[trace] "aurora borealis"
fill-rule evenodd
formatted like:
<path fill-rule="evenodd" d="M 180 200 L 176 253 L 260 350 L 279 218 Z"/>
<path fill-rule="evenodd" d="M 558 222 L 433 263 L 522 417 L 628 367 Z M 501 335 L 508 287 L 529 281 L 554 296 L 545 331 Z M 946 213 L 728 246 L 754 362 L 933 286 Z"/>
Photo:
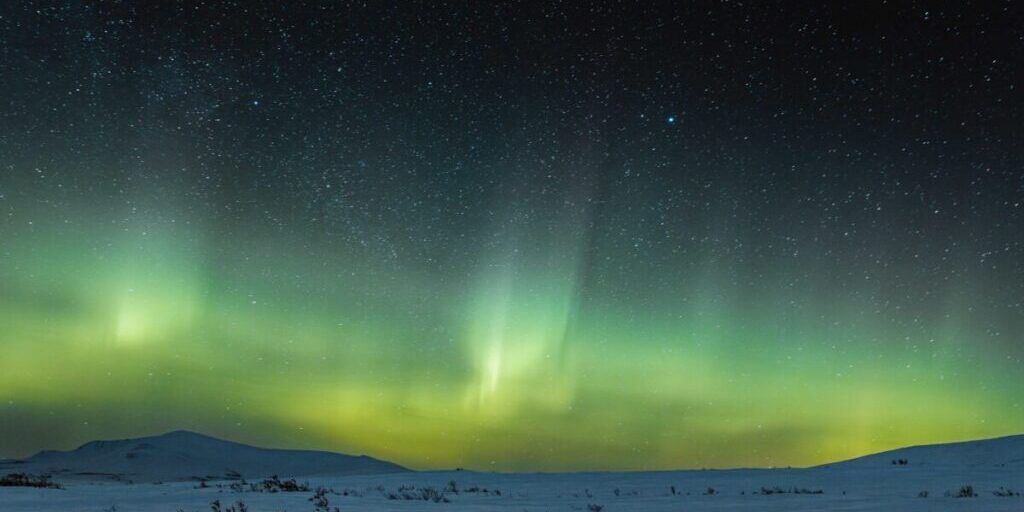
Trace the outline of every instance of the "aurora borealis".
<path fill-rule="evenodd" d="M 162 2 L 157 6 L 69 1 L 58 6 L 4 5 L 0 20 L 0 457 L 22 457 L 44 448 L 69 448 L 85 441 L 188 429 L 255 444 L 366 453 L 418 469 L 459 467 L 508 471 L 810 465 L 905 445 L 1024 433 L 1024 159 L 1021 127 L 1019 7 L 995 2 L 984 11 L 930 11 L 917 5 L 796 9 L 713 5 L 586 8 L 558 3 L 420 7 L 332 3 Z"/>

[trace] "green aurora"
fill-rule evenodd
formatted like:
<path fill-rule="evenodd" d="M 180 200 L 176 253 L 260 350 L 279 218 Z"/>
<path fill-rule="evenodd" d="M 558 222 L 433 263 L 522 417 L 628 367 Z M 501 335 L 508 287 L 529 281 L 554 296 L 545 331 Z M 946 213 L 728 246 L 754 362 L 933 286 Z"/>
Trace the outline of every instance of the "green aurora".
<path fill-rule="evenodd" d="M 813 278 L 799 286 L 765 285 L 734 260 L 703 262 L 659 285 L 620 288 L 612 282 L 580 288 L 582 243 L 572 222 L 558 222 L 526 241 L 511 234 L 461 269 L 404 267 L 400 261 L 358 259 L 273 230 L 213 236 L 196 220 L 140 209 L 115 226 L 88 215 L 7 217 L 0 297 L 0 384 L 5 430 L 42 429 L 66 445 L 95 436 L 127 436 L 185 427 L 258 443 L 365 452 L 418 468 L 465 467 L 502 470 L 619 469 L 813 464 L 902 445 L 1007 434 L 1022 422 L 1017 361 L 975 341 L 993 337 L 963 283 L 948 283 L 956 300 L 937 300 L 921 312 L 896 300 L 882 310 L 868 297 L 889 291 L 882 272 L 855 289 L 835 289 L 829 279 Z M 778 284 L 800 274 L 792 268 L 758 279 Z M 590 272 L 615 274 L 598 263 Z"/>
<path fill-rule="evenodd" d="M 502 15 L 511 32 L 466 13 L 475 23 L 449 23 L 444 13 L 365 8 L 253 12 L 244 28 L 227 8 L 85 6 L 35 10 L 14 8 L 0 20 L 7 45 L 0 63 L 0 87 L 11 95 L 0 124 L 0 457 L 22 457 L 44 448 L 67 449 L 92 439 L 134 437 L 183 428 L 259 445 L 364 453 L 418 469 L 459 467 L 500 471 L 645 469 L 810 465 L 901 446 L 1024 432 L 1024 258 L 1019 103 L 1010 99 L 1014 59 L 969 61 L 949 70 L 937 64 L 948 47 L 899 43 L 920 31 L 903 30 L 895 48 L 921 48 L 925 55 L 889 54 L 842 14 L 820 23 L 868 48 L 858 54 L 801 39 L 815 33 L 793 29 L 773 40 L 775 8 L 763 9 L 726 42 L 696 11 L 663 25 L 662 13 L 588 14 L 596 32 L 633 35 L 599 38 L 534 23 L 530 10 Z M 542 33 L 509 50 L 502 38 L 529 25 Z M 983 69 L 987 80 L 968 83 L 963 67 Z M 471 24 L 487 44 L 471 45 L 462 30 Z M 660 37 L 662 27 L 686 27 L 686 37 Z M 754 50 L 746 41 L 777 41 Z M 977 48 L 1002 48 L 980 39 Z"/>

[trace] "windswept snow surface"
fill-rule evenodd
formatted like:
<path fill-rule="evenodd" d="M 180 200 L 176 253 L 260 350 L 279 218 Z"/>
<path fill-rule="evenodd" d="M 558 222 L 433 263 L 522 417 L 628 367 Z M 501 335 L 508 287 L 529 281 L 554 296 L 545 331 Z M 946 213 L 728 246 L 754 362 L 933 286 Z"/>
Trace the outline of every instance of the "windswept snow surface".
<path fill-rule="evenodd" d="M 465 472 L 400 473 L 303 479 L 313 488 L 324 485 L 334 491 L 327 495 L 331 507 L 338 506 L 342 512 L 421 511 L 588 511 L 590 505 L 603 506 L 602 512 L 629 511 L 867 511 L 1024 511 L 1024 496 L 997 497 L 992 493 L 1001 487 L 1024 491 L 1024 472 L 1018 467 L 919 468 L 890 466 L 877 468 L 836 468 L 573 474 L 492 474 Z M 61 490 L 46 489 L 0 488 L 0 510 L 7 512 L 67 511 L 166 511 L 209 512 L 212 501 L 219 500 L 223 509 L 243 501 L 251 512 L 313 512 L 312 491 L 291 493 L 235 492 L 228 487 L 232 482 L 211 482 L 209 488 L 199 488 L 197 483 L 139 484 L 76 482 Z M 403 494 L 416 497 L 425 486 L 441 490 L 454 480 L 460 493 L 445 492 L 448 504 L 402 499 Z M 804 489 L 822 494 L 762 494 L 762 487 L 787 491 Z M 943 494 L 957 494 L 963 485 L 971 485 L 978 497 L 958 498 Z M 473 487 L 486 488 L 488 492 L 469 492 Z M 922 491 L 927 491 L 929 497 L 918 497 Z"/>

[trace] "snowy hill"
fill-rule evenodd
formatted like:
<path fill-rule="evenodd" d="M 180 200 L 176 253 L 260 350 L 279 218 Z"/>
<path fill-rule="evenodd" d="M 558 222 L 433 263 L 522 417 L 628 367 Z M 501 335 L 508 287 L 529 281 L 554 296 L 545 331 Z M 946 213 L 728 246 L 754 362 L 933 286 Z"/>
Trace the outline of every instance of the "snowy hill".
<path fill-rule="evenodd" d="M 941 444 L 913 446 L 869 455 L 835 463 L 827 464 L 821 467 L 866 467 L 891 466 L 895 460 L 897 465 L 916 466 L 1009 466 L 1020 467 L 1024 472 L 1024 434 L 998 438 Z"/>
<path fill-rule="evenodd" d="M 268 449 L 223 440 L 187 431 L 176 431 L 157 436 L 133 439 L 89 442 L 72 451 L 44 451 L 21 461 L 0 461 L 0 473 L 9 472 L 49 473 L 59 478 L 104 478 L 139 481 L 169 481 L 205 478 L 255 478 L 277 475 L 281 476 L 378 474 L 407 471 L 398 465 L 364 456 L 352 456 L 328 452 Z"/>

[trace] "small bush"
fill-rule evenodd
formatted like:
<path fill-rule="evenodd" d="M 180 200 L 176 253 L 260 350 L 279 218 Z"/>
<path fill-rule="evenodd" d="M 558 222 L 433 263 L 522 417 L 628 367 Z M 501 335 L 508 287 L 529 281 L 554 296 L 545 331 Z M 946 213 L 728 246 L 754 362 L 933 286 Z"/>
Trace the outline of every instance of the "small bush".
<path fill-rule="evenodd" d="M 824 491 L 820 489 L 799 488 L 793 487 L 787 489 L 775 486 L 770 488 L 766 487 L 761 487 L 760 494 L 764 495 L 783 494 L 824 494 Z M 754 494 L 758 494 L 756 491 Z"/>
<path fill-rule="evenodd" d="M 420 489 L 420 498 L 424 501 L 431 501 L 437 503 L 448 503 L 449 501 L 442 491 L 438 491 L 438 490 L 432 487 L 426 487 Z"/>
<path fill-rule="evenodd" d="M 63 489 L 62 485 L 56 482 L 51 481 L 49 475 L 34 475 L 23 473 L 11 473 L 0 478 L 0 487 L 23 487 L 46 488 Z"/>
<path fill-rule="evenodd" d="M 1007 489 L 1001 486 L 998 489 L 993 491 L 993 495 L 1000 497 L 1007 497 L 1020 496 L 1020 492 L 1016 493 L 1010 489 Z"/>
<path fill-rule="evenodd" d="M 602 512 L 602 511 L 604 507 L 603 505 L 593 504 L 588 504 L 587 510 L 590 512 Z"/>
<path fill-rule="evenodd" d="M 315 512 L 340 512 L 338 506 L 331 509 L 329 501 L 327 497 L 328 489 L 322 487 L 318 487 L 313 496 L 309 498 L 309 501 L 313 503 Z"/>
<path fill-rule="evenodd" d="M 815 489 L 813 490 L 805 488 L 795 488 L 791 490 L 795 494 L 823 494 L 823 490 L 819 489 Z"/>
<path fill-rule="evenodd" d="M 284 480 L 280 480 L 277 475 L 273 475 L 270 479 L 266 479 L 259 483 L 250 484 L 250 489 L 255 492 L 267 492 L 271 493 L 280 492 L 306 492 L 311 491 L 307 483 L 298 483 L 295 479 Z"/>
<path fill-rule="evenodd" d="M 211 504 L 211 508 L 212 512 L 248 512 L 248 508 L 246 504 L 242 501 L 238 501 L 235 506 L 231 506 L 225 509 L 222 509 L 219 500 L 214 500 Z"/>
<path fill-rule="evenodd" d="M 929 496 L 929 492 L 927 490 L 923 490 L 918 493 L 918 497 L 921 498 L 926 498 Z"/>
<path fill-rule="evenodd" d="M 412 486 L 403 486 L 398 488 L 397 492 L 386 492 L 382 489 L 381 491 L 388 500 L 427 501 L 431 501 L 437 503 L 448 503 L 451 501 L 446 497 L 444 492 L 432 487 L 417 488 Z"/>
<path fill-rule="evenodd" d="M 953 497 L 961 498 L 976 497 L 977 495 L 971 485 L 963 485 L 959 490 Z"/>
<path fill-rule="evenodd" d="M 456 494 L 459 492 L 467 494 L 473 494 L 490 495 L 501 496 L 501 491 L 498 489 L 493 489 L 483 488 L 476 486 L 460 489 Z"/>

